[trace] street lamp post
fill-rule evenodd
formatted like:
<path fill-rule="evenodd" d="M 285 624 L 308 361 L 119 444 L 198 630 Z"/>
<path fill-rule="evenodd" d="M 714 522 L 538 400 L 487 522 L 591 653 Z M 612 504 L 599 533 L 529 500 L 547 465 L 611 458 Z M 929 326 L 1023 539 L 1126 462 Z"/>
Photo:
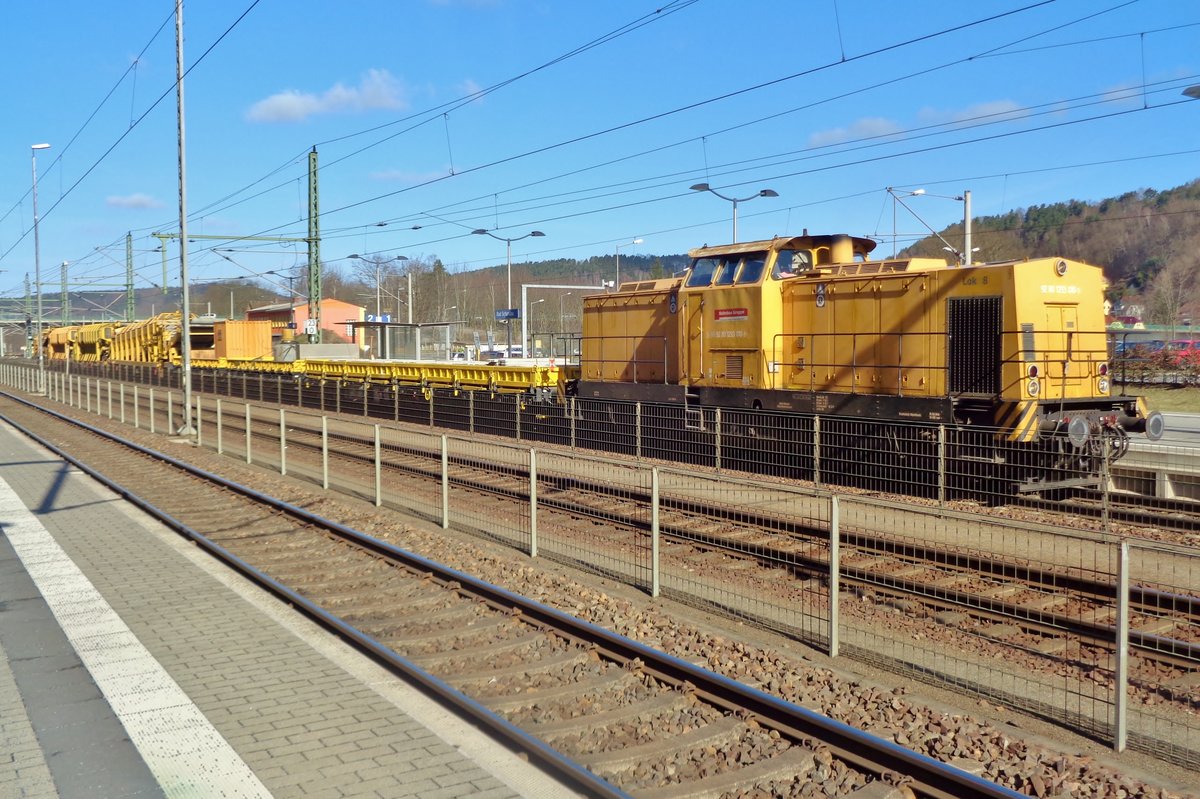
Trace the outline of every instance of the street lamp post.
<path fill-rule="evenodd" d="M 50 144 L 46 143 L 31 144 L 32 160 L 32 188 L 33 222 L 35 250 L 35 273 L 37 316 L 35 327 L 35 344 L 38 354 L 38 393 L 45 393 L 45 372 L 44 355 L 41 337 L 43 308 L 42 289 L 40 275 L 40 257 L 39 220 L 37 206 L 37 180 L 36 157 L 37 151 L 50 148 Z"/>
<path fill-rule="evenodd" d="M 563 305 L 563 301 L 566 297 L 571 296 L 574 292 L 567 292 L 559 296 L 560 312 L 560 333 L 565 333 L 565 319 Z"/>
<path fill-rule="evenodd" d="M 625 244 L 623 241 L 623 243 L 615 245 L 615 276 L 614 287 L 615 285 L 618 291 L 620 287 L 619 252 L 619 248 Z M 643 238 L 636 238 L 627 244 L 636 245 L 643 243 Z M 736 224 L 735 226 L 735 239 L 736 237 Z"/>
<path fill-rule="evenodd" d="M 732 243 L 736 243 L 737 239 L 737 208 L 739 203 L 748 201 L 758 197 L 779 197 L 778 193 L 771 189 L 763 189 L 753 195 L 743 198 L 734 198 L 726 196 L 712 189 L 708 183 L 699 183 L 690 187 L 691 190 L 698 191 L 707 191 L 722 199 L 731 202 L 733 207 L 732 212 Z"/>
<path fill-rule="evenodd" d="M 386 264 L 410 260 L 407 256 L 399 255 L 392 258 L 380 260 L 373 260 L 362 255 L 356 254 L 351 254 L 347 258 L 360 260 L 364 262 L 373 264 L 375 268 L 375 302 L 376 318 L 382 317 L 381 302 L 381 297 L 382 267 Z M 410 295 L 409 316 L 408 320 L 411 325 L 412 320 L 411 299 Z M 411 275 L 409 275 L 409 285 L 411 289 Z"/>
<path fill-rule="evenodd" d="M 521 236 L 510 238 L 499 236 L 485 229 L 477 229 L 471 232 L 478 235 L 487 235 L 495 239 L 506 242 L 507 299 L 507 309 L 511 310 L 513 304 L 511 270 L 511 245 L 514 241 L 518 241 L 530 237 L 542 237 L 546 235 L 542 232 L 535 230 Z M 506 318 L 507 338 L 507 356 L 511 358 L 512 342 L 512 332 L 511 319 Z"/>

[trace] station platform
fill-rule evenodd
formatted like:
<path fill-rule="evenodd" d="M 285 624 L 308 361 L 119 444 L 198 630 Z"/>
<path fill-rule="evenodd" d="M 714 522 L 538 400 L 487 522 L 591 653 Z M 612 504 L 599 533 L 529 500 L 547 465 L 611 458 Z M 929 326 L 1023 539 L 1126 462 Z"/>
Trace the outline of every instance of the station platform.
<path fill-rule="evenodd" d="M 363 655 L 218 564 L 173 533 L 69 465 L 0 422 L 0 797 L 373 797 L 569 797 L 572 792 Z"/>

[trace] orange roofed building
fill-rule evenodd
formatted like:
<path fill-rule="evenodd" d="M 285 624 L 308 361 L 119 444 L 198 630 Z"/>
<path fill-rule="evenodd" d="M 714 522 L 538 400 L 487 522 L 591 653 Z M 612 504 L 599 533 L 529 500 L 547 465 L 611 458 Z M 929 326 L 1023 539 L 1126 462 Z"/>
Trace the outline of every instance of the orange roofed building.
<path fill-rule="evenodd" d="M 271 322 L 273 336 L 284 338 L 303 333 L 305 324 L 309 317 L 307 300 L 294 303 L 279 303 L 246 310 L 246 319 L 251 321 L 264 320 Z M 335 299 L 323 299 L 320 305 L 321 330 L 331 333 L 341 339 L 350 340 L 352 335 L 346 323 L 364 321 L 366 308 L 361 306 Z"/>

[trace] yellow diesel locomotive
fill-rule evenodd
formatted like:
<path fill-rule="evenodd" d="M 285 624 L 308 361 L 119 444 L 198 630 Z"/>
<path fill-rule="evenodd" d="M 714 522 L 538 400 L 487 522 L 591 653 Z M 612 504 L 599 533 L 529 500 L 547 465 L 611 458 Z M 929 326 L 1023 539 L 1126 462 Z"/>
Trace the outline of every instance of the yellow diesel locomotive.
<path fill-rule="evenodd" d="M 1099 267 L 1056 257 L 961 267 L 926 258 L 870 260 L 875 241 L 846 235 L 801 236 L 694 249 L 686 272 L 668 279 L 625 282 L 613 293 L 585 298 L 579 397 L 686 404 L 702 421 L 704 408 L 760 409 L 850 418 L 868 422 L 909 422 L 931 440 L 939 425 L 954 428 L 956 442 L 971 441 L 957 456 L 997 467 L 988 473 L 1009 475 L 1020 490 L 1096 480 L 1103 455 L 1114 461 L 1126 451 L 1129 432 L 1144 432 L 1151 440 L 1162 436 L 1162 416 L 1148 411 L 1140 398 L 1113 394 L 1109 373 L 1102 291 L 1105 282 Z M 861 426 L 874 442 L 898 439 Z"/>

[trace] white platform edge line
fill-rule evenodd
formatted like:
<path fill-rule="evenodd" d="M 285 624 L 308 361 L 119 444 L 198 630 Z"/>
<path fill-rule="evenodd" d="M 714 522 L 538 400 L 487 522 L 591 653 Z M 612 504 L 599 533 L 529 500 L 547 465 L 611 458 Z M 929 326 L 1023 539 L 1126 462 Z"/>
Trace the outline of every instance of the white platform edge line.
<path fill-rule="evenodd" d="M 252 799 L 272 796 L 256 775 L 135 636 L 7 483 L 0 477 L 0 516 L 11 544 L 67 636 L 167 796 L 211 795 Z M 94 636 L 97 623 L 122 642 L 117 653 L 108 648 L 101 654 L 95 648 L 82 644 Z M 181 772 L 180 757 L 184 752 L 190 761 L 201 760 L 208 766 L 186 775 Z M 115 658 L 131 665 L 128 671 L 103 667 Z"/>

